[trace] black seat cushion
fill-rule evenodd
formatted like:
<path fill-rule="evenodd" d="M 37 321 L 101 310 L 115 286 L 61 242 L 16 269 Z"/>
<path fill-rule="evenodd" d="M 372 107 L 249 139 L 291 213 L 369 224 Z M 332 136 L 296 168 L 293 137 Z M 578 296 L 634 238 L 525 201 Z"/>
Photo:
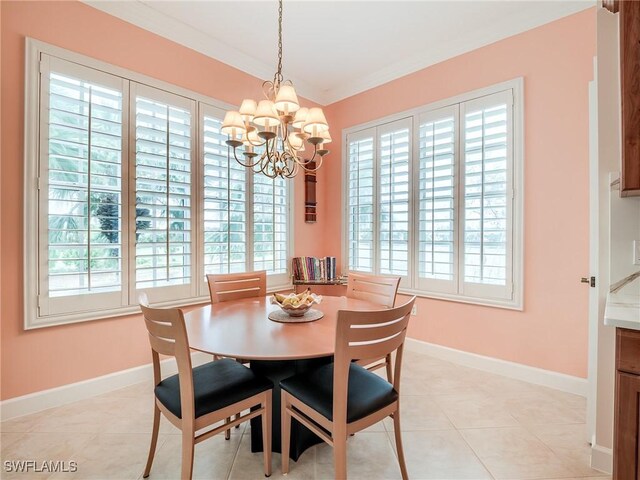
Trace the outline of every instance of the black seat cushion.
<path fill-rule="evenodd" d="M 243 400 L 257 394 L 273 388 L 273 382 L 256 374 L 253 371 L 232 359 L 221 359 L 193 368 L 193 380 L 195 403 L 195 417 L 197 418 L 201 416 Z M 171 412 L 178 417 L 182 419 L 179 380 L 179 376 L 176 374 L 161 381 L 155 388 L 155 394 L 159 401 Z"/>
<path fill-rule="evenodd" d="M 347 406 L 347 422 L 350 423 L 365 417 L 398 400 L 398 394 L 392 385 L 377 375 L 354 363 L 351 362 L 348 381 Z M 280 381 L 281 388 L 297 398 L 330 420 L 333 421 L 333 363 Z"/>

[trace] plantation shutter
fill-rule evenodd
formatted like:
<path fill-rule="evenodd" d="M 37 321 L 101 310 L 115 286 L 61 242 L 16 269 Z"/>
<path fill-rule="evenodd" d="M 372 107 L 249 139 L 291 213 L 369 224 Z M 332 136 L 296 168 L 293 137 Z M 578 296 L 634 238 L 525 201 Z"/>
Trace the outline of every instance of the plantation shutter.
<path fill-rule="evenodd" d="M 40 316 L 106 309 L 126 305 L 129 296 L 126 290 L 127 262 L 127 238 L 122 226 L 126 224 L 127 213 L 123 208 L 123 197 L 127 185 L 122 171 L 125 164 L 123 127 L 126 123 L 126 109 L 122 106 L 128 87 L 123 79 L 42 54 L 41 66 L 40 128 L 41 132 L 39 175 L 39 230 L 46 241 L 39 251 L 39 286 L 38 303 Z"/>
<path fill-rule="evenodd" d="M 402 276 L 401 285 L 408 286 L 409 263 L 411 256 L 409 250 L 409 215 L 411 145 L 411 138 L 412 122 L 411 118 L 407 118 L 386 124 L 377 129 L 378 153 L 377 157 L 378 167 L 378 233 L 377 237 L 378 249 L 378 273 L 385 275 Z"/>
<path fill-rule="evenodd" d="M 288 235 L 287 226 L 289 213 L 288 200 L 289 179 L 276 178 L 272 179 L 261 173 L 254 174 L 252 183 L 253 189 L 252 199 L 253 219 L 253 271 L 266 270 L 271 277 L 269 281 L 270 286 L 280 286 L 289 283 L 287 251 L 288 247 Z"/>
<path fill-rule="evenodd" d="M 227 135 L 221 133 L 222 121 L 225 111 L 201 103 L 201 111 L 204 176 L 203 262 L 205 274 L 215 274 L 245 272 L 247 268 L 248 247 L 247 242 L 247 169 L 239 164 L 230 155 L 229 148 L 226 144 Z"/>
<path fill-rule="evenodd" d="M 375 129 L 367 129 L 347 136 L 348 150 L 348 223 L 347 227 L 348 249 L 348 267 L 349 271 L 374 272 L 374 215 L 375 141 Z"/>
<path fill-rule="evenodd" d="M 417 288 L 438 292 L 455 293 L 457 289 L 456 230 L 456 202 L 457 138 L 458 106 L 453 106 L 421 114 L 418 118 L 418 170 L 417 241 L 418 251 L 417 274 Z"/>
<path fill-rule="evenodd" d="M 513 104 L 512 91 L 508 90 L 461 104 L 461 117 L 463 121 L 462 156 L 462 199 L 463 203 L 461 235 L 463 244 L 461 290 L 465 295 L 507 299 L 512 297 L 512 227 L 511 223 L 513 196 L 512 180 L 513 162 Z"/>
<path fill-rule="evenodd" d="M 135 154 L 135 188 L 134 197 L 130 199 L 131 209 L 135 212 L 136 272 L 136 290 L 151 289 L 149 295 L 150 301 L 163 301 L 195 296 L 195 286 L 193 262 L 192 209 L 192 190 L 194 148 L 192 144 L 195 102 L 180 96 L 138 84 L 132 84 L 132 106 L 135 120 L 132 124 Z"/>

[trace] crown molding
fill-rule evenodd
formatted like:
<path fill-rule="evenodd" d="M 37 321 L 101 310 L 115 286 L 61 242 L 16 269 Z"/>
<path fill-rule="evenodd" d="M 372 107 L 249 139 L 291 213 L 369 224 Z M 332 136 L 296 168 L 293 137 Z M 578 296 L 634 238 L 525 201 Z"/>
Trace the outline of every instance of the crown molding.
<path fill-rule="evenodd" d="M 82 0 L 83 3 L 106 13 L 210 57 L 255 77 L 259 80 L 272 79 L 275 70 L 275 66 L 260 61 L 201 31 L 190 26 L 155 9 L 138 0 L 118 1 L 90 0 Z M 291 77 L 296 86 L 297 90 L 301 96 L 322 105 L 326 104 L 324 91 L 299 78 Z"/>
<path fill-rule="evenodd" d="M 418 71 L 451 58 L 471 51 L 595 6 L 595 0 L 585 0 L 572 2 L 557 1 L 548 3 L 547 7 L 532 14 L 530 10 L 524 9 L 518 18 L 512 19 L 506 27 L 481 32 L 471 36 L 459 35 L 455 39 L 428 51 L 408 57 L 357 79 L 352 79 L 332 88 L 324 89 L 296 77 L 291 77 L 300 95 L 321 105 L 328 105 Z M 82 0 L 85 4 L 196 51 L 260 79 L 270 79 L 274 72 L 273 66 L 263 62 L 209 35 L 161 12 L 139 0 L 120 1 Z"/>

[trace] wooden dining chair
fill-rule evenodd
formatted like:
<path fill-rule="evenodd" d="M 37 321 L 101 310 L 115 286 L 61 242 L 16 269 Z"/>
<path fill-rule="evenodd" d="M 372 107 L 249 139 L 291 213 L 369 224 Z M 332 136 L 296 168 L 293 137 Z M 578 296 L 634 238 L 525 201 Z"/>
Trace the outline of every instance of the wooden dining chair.
<path fill-rule="evenodd" d="M 260 297 L 266 296 L 266 270 L 252 272 L 223 274 L 210 274 L 206 275 L 210 293 L 211 305 L 227 301 L 237 300 L 245 298 Z M 245 364 L 251 363 L 248 360 L 240 358 L 236 361 Z M 230 430 L 225 433 L 225 439 L 230 439 Z M 220 359 L 221 357 L 214 355 L 214 360 Z M 236 424 L 236 429 L 240 426 Z"/>
<path fill-rule="evenodd" d="M 149 476 L 156 448 L 161 414 L 182 431 L 182 456 L 181 479 L 190 479 L 192 475 L 195 444 L 205 440 L 234 426 L 258 416 L 262 417 L 264 453 L 264 472 L 267 477 L 271 475 L 271 434 L 272 396 L 273 383 L 268 379 L 258 376 L 248 368 L 231 359 L 223 359 L 192 368 L 190 351 L 182 310 L 176 308 L 164 309 L 150 308 L 144 295 L 140 301 L 151 347 L 155 387 L 154 416 L 150 449 L 143 477 Z M 175 357 L 178 369 L 178 374 L 162 379 L 161 375 L 160 354 Z M 224 424 L 200 434 L 196 433 L 220 421 Z M 231 416 L 252 408 L 256 409 L 230 421 Z"/>
<path fill-rule="evenodd" d="M 228 301 L 254 297 L 266 296 L 266 270 L 253 272 L 224 274 L 208 274 L 207 278 L 212 304 Z"/>
<path fill-rule="evenodd" d="M 391 415 L 393 419 L 397 452 L 402 478 L 408 479 L 401 438 L 399 401 L 402 358 L 406 331 L 415 297 L 400 307 L 377 311 L 338 311 L 334 362 L 311 371 L 296 375 L 281 381 L 281 399 L 282 473 L 288 474 L 291 426 L 293 417 L 333 447 L 334 453 L 335 479 L 347 479 L 347 457 L 346 444 L 348 436 L 366 428 Z M 393 384 L 352 361 L 359 358 L 383 357 L 392 352 L 396 352 L 394 379 Z"/>
<path fill-rule="evenodd" d="M 389 308 L 394 307 L 397 292 L 401 277 L 382 276 L 354 273 L 349 273 L 347 283 L 347 297 L 361 299 Z M 393 375 L 392 357 L 389 355 L 381 358 L 363 359 L 358 359 L 357 363 L 372 371 L 382 368 L 386 368 L 387 379 L 392 383 Z"/>

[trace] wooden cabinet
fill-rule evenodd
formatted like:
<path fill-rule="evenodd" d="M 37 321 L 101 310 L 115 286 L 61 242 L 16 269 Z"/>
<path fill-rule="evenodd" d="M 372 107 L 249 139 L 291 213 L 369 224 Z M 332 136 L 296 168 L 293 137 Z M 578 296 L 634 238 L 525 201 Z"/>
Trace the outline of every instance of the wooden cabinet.
<path fill-rule="evenodd" d="M 620 43 L 620 84 L 621 106 L 621 153 L 622 157 L 620 190 L 622 196 L 640 195 L 640 1 L 623 0 L 603 0 L 603 7 L 610 11 L 619 15 Z"/>
<path fill-rule="evenodd" d="M 630 330 L 618 328 L 616 346 L 616 382 L 614 448 L 613 480 L 640 480 L 640 443 L 639 439 L 640 427 L 640 331 Z"/>
<path fill-rule="evenodd" d="M 640 1 L 624 0 L 603 0 L 603 7 L 612 12 L 619 15 L 620 43 L 620 85 L 621 107 L 621 154 L 622 158 L 620 191 L 622 196 L 640 196 L 640 190 Z"/>
<path fill-rule="evenodd" d="M 621 95 L 622 165 L 621 177 L 621 192 L 622 196 L 640 195 L 640 1 L 621 1 L 619 5 L 620 14 L 620 39 Z"/>

